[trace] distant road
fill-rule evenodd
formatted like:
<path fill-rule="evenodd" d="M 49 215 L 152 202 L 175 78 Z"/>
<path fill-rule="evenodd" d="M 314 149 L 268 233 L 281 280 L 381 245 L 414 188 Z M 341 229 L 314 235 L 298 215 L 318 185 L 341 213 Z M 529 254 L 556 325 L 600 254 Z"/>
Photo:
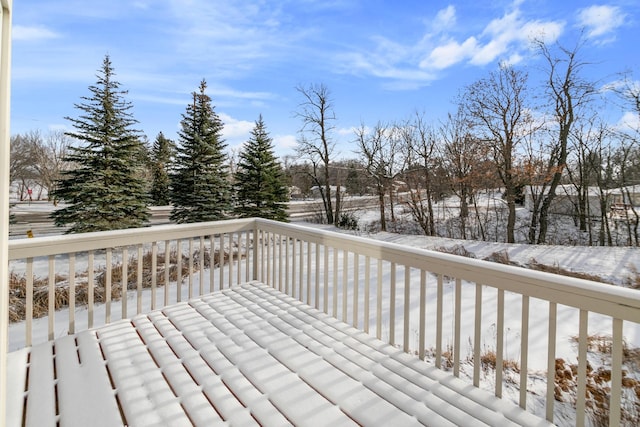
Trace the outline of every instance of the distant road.
<path fill-rule="evenodd" d="M 15 239 L 28 237 L 27 233 L 30 229 L 34 237 L 62 234 L 65 229 L 54 226 L 49 216 L 54 207 L 49 202 L 39 202 L 21 203 L 11 210 L 17 221 L 9 227 L 9 239 Z M 322 201 L 317 199 L 290 201 L 288 211 L 292 221 L 304 221 L 323 214 Z M 343 211 L 355 211 L 375 208 L 377 203 L 376 197 L 352 197 L 344 199 L 343 206 Z M 163 207 L 152 207 L 150 225 L 170 224 L 169 216 L 171 207 L 165 206 Z"/>
<path fill-rule="evenodd" d="M 49 217 L 53 208 L 49 203 L 39 202 L 34 202 L 30 204 L 21 204 L 12 211 L 16 219 L 16 223 L 9 226 L 9 237 L 12 239 L 28 237 L 28 232 L 30 229 L 34 237 L 62 234 L 65 228 L 56 227 Z M 152 214 L 150 222 L 151 225 L 157 225 L 170 223 L 169 219 L 170 207 L 154 207 L 150 209 Z"/>

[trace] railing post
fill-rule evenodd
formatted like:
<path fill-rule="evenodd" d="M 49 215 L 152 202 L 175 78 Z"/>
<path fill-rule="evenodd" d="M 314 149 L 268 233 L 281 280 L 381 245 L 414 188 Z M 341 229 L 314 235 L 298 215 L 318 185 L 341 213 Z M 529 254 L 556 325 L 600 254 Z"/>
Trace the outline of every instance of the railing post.
<path fill-rule="evenodd" d="M 253 249 L 252 270 L 252 279 L 257 281 L 258 277 L 258 232 L 259 234 L 258 226 L 258 222 L 255 218 L 253 221 L 253 246 L 252 251 Z"/>
<path fill-rule="evenodd" d="M 0 171 L 0 224 L 2 231 L 0 235 L 0 424 L 4 423 L 6 419 L 7 376 L 9 305 L 8 301 L 9 293 L 8 276 L 9 272 L 8 253 L 9 195 L 10 182 L 9 177 L 10 135 L 10 65 L 11 43 L 11 14 L 12 0 L 1 0 L 0 54 L 0 160 L 1 164 Z"/>

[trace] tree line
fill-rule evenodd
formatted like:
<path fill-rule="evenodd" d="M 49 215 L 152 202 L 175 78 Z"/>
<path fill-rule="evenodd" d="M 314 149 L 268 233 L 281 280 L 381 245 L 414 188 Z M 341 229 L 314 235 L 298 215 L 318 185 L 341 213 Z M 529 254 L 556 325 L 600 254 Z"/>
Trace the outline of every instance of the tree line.
<path fill-rule="evenodd" d="M 419 112 L 407 119 L 361 126 L 353 131 L 357 168 L 337 161 L 333 136 L 336 118 L 329 89 L 323 84 L 297 88 L 303 99 L 297 114 L 303 121 L 297 157 L 306 161 L 299 167 L 319 191 L 327 223 L 339 221 L 342 188 L 355 181 L 343 171 L 350 168 L 364 173 L 369 191 L 378 197 L 380 229 L 386 230 L 388 220 L 394 220 L 394 203 L 403 203 L 425 235 L 444 235 L 437 223 L 434 204 L 448 195 L 455 195 L 459 201 L 456 230 L 450 230 L 449 237 L 543 244 L 549 242 L 550 224 L 559 214 L 554 206 L 569 200 L 570 207 L 563 213 L 570 216 L 588 244 L 607 245 L 623 244 L 640 246 L 640 138 L 640 86 L 626 73 L 613 84 L 605 85 L 585 77 L 590 64 L 580 56 L 584 41 L 580 40 L 572 48 L 535 41 L 533 46 L 543 64 L 543 82 L 532 84 L 526 69 L 504 64 L 462 89 L 456 101 L 455 111 L 435 123 Z M 505 231 L 488 233 L 491 222 L 489 209 L 479 204 L 478 193 L 499 188 L 506 208 L 493 210 L 507 213 L 505 218 L 497 220 Z M 607 122 L 606 111 L 618 108 L 633 115 L 627 127 Z M 517 209 L 526 199 L 529 212 L 524 225 L 520 223 Z M 611 216 L 614 194 L 618 204 L 616 217 Z"/>
<path fill-rule="evenodd" d="M 601 112 L 613 109 L 629 110 L 640 123 L 640 89 L 628 73 L 609 86 L 584 77 L 591 64 L 581 57 L 581 40 L 572 48 L 535 42 L 534 46 L 543 65 L 543 81 L 532 82 L 525 68 L 503 64 L 460 90 L 453 112 L 437 121 L 418 111 L 405 119 L 362 124 L 353 131 L 354 157 L 343 159 L 336 145 L 336 116 L 331 91 L 323 83 L 296 87 L 301 100 L 294 115 L 301 120 L 296 155 L 277 159 L 262 117 L 257 120 L 251 136 L 235 163 L 228 157 L 221 135 L 223 125 L 206 93 L 206 81 L 202 81 L 183 115 L 177 144 L 159 134 L 149 149 L 138 131 L 131 130 L 134 122 L 119 86 L 107 89 L 114 75 L 107 56 L 97 85 L 90 88 L 92 95 L 76 106 L 83 113 L 78 120 L 69 118 L 77 131 L 40 137 L 37 133 L 16 136 L 12 150 L 39 138 L 50 154 L 36 172 L 52 196 L 69 203 L 85 186 L 86 175 L 96 179 L 99 174 L 88 172 L 105 158 L 104 175 L 89 194 L 104 202 L 102 207 L 85 202 L 99 213 L 120 204 L 129 219 L 128 209 L 143 201 L 137 223 L 145 223 L 146 204 L 172 205 L 171 219 L 177 222 L 206 221 L 238 216 L 262 216 L 286 220 L 283 208 L 290 187 L 307 196 L 313 192 L 321 199 L 324 222 L 338 225 L 345 220 L 343 195 L 375 194 L 378 204 L 380 229 L 395 220 L 396 207 L 402 204 L 425 235 L 543 244 L 549 242 L 550 222 L 559 215 L 553 207 L 563 198 L 571 203 L 569 215 L 588 244 L 608 245 L 625 244 L 640 246 L 638 199 L 640 195 L 640 129 L 610 124 Z M 119 180 L 114 191 L 102 188 L 118 178 L 118 163 L 107 161 L 107 153 L 116 151 L 116 144 L 134 176 Z M 437 215 L 438 203 L 453 194 L 458 202 L 456 217 L 443 226 Z M 85 215 L 78 206 L 54 214 L 61 225 L 78 222 Z M 491 209 L 481 201 L 480 194 L 499 190 L 503 206 Z M 108 104 L 123 123 L 103 123 L 98 120 Z M 135 202 L 117 198 L 118 187 L 136 191 Z M 622 208 L 616 219 L 611 216 L 612 195 L 616 193 Z M 529 212 L 524 224 L 516 209 L 526 201 Z M 45 179 L 48 170 L 62 169 L 62 179 Z M 80 183 L 75 192 L 64 190 L 64 181 Z M 68 138 L 87 143 L 83 149 L 69 144 Z M 89 154 L 101 153 L 91 162 L 82 159 Z M 121 227 L 120 213 L 110 220 Z M 106 103 L 105 93 L 116 98 Z M 101 136 L 100 130 L 113 129 Z"/>

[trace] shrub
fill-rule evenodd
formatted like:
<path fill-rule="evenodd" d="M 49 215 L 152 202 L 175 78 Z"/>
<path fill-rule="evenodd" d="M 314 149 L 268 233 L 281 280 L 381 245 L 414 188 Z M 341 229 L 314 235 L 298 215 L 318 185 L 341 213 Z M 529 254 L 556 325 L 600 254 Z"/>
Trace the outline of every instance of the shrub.
<path fill-rule="evenodd" d="M 350 230 L 358 230 L 358 220 L 355 214 L 351 212 L 341 213 L 336 225 L 340 228 Z"/>

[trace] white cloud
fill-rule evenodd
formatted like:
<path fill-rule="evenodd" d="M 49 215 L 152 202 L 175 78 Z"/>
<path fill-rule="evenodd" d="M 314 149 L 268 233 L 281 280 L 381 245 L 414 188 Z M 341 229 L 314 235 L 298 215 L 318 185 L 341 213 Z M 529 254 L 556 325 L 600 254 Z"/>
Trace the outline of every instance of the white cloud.
<path fill-rule="evenodd" d="M 12 29 L 12 36 L 13 40 L 20 41 L 35 41 L 53 39 L 61 37 L 59 34 L 49 29 L 44 27 L 32 26 L 14 25 Z"/>
<path fill-rule="evenodd" d="M 224 125 L 222 133 L 225 139 L 234 140 L 241 139 L 248 140 L 251 131 L 255 125 L 255 123 L 249 121 L 236 119 L 227 114 L 223 113 L 218 113 L 219 117 L 223 121 Z"/>
<path fill-rule="evenodd" d="M 500 63 L 508 66 L 512 66 L 515 65 L 519 63 L 524 60 L 523 56 L 518 53 L 514 53 L 509 57 L 500 62 Z"/>
<path fill-rule="evenodd" d="M 298 144 L 296 135 L 287 134 L 289 135 L 277 135 L 273 137 L 273 141 L 276 148 L 284 150 L 296 148 Z"/>
<path fill-rule="evenodd" d="M 619 121 L 616 127 L 621 130 L 626 131 L 640 131 L 640 117 L 637 113 L 633 112 L 625 112 Z"/>
<path fill-rule="evenodd" d="M 505 61 L 512 63 L 513 59 L 522 60 L 521 52 L 528 49 L 532 40 L 537 39 L 549 43 L 555 42 L 562 32 L 564 27 L 564 23 L 556 21 L 525 20 L 521 15 L 521 11 L 517 9 L 500 18 L 492 20 L 486 27 L 479 38 L 489 40 L 485 43 L 480 45 L 470 61 L 473 65 L 485 65 L 495 61 L 499 58 L 506 56 Z"/>
<path fill-rule="evenodd" d="M 225 87 L 218 86 L 208 89 L 208 91 L 214 99 L 214 100 L 219 97 L 239 99 L 264 100 L 272 99 L 276 96 L 274 94 L 267 92 L 240 91 Z"/>
<path fill-rule="evenodd" d="M 472 56 L 477 49 L 478 45 L 477 41 L 474 37 L 470 37 L 461 44 L 456 41 L 452 40 L 433 49 L 427 58 L 420 63 L 420 68 L 428 68 L 443 69 L 465 60 Z"/>
<path fill-rule="evenodd" d="M 456 11 L 454 5 L 450 5 L 446 8 L 441 10 L 437 13 L 432 25 L 435 31 L 440 31 L 448 29 L 456 25 Z"/>
<path fill-rule="evenodd" d="M 515 0 L 502 16 L 491 20 L 478 32 L 465 35 L 465 29 L 459 21 L 455 7 L 451 5 L 438 11 L 433 19 L 427 23 L 425 32 L 420 39 L 409 45 L 380 37 L 372 38 L 376 43 L 373 49 L 340 56 L 345 72 L 361 73 L 392 80 L 384 86 L 395 89 L 415 88 L 426 85 L 437 79 L 441 71 L 459 64 L 468 64 L 480 66 L 499 61 L 514 64 L 524 61 L 530 54 L 533 39 L 549 43 L 555 42 L 563 32 L 565 25 L 564 21 L 544 20 L 534 19 L 525 15 L 520 8 L 522 0 Z M 476 22 L 467 23 L 469 28 L 473 28 Z"/>
<path fill-rule="evenodd" d="M 399 87 L 395 89 L 413 89 L 427 84 L 436 78 L 434 73 L 419 69 L 414 67 L 406 58 L 408 54 L 403 55 L 401 58 L 392 58 L 382 54 L 349 53 L 349 54 L 338 55 L 339 66 L 338 71 L 357 74 L 362 73 L 381 78 L 403 81 L 408 84 Z"/>
<path fill-rule="evenodd" d="M 156 104 L 177 105 L 184 106 L 188 105 L 189 101 L 187 97 L 183 96 L 168 96 L 139 93 L 137 93 L 130 91 L 129 93 L 131 101 L 140 102 L 144 102 Z"/>
<path fill-rule="evenodd" d="M 521 40 L 528 42 L 534 39 L 539 40 L 547 44 L 553 43 L 559 38 L 563 31 L 565 26 L 564 22 L 556 21 L 539 21 L 530 21 L 523 25 L 521 32 Z"/>
<path fill-rule="evenodd" d="M 132 1 L 132 6 L 138 9 L 147 10 L 149 9 L 150 5 L 151 4 L 147 1 L 134 1 L 133 3 Z"/>
<path fill-rule="evenodd" d="M 437 78 L 437 66 L 431 66 L 429 58 L 425 58 L 425 53 L 432 44 L 432 38 L 455 27 L 457 19 L 455 7 L 451 5 L 438 11 L 433 19 L 425 23 L 428 30 L 421 39 L 414 44 L 403 44 L 378 35 L 370 38 L 375 44 L 374 49 L 366 49 L 359 52 L 351 52 L 335 56 L 338 63 L 337 69 L 345 73 L 364 74 L 388 80 L 384 85 L 387 89 L 396 90 L 414 90 L 429 84 Z M 437 61 L 448 59 L 436 58 Z"/>
<path fill-rule="evenodd" d="M 612 32 L 619 27 L 624 24 L 626 15 L 617 6 L 601 5 L 595 5 L 580 10 L 578 14 L 578 26 L 585 28 L 588 37 L 599 37 Z"/>
<path fill-rule="evenodd" d="M 360 129 L 358 128 L 351 126 L 353 127 L 345 128 L 338 128 L 336 131 L 337 134 L 341 136 L 348 136 L 352 137 L 354 136 L 356 131 Z"/>

